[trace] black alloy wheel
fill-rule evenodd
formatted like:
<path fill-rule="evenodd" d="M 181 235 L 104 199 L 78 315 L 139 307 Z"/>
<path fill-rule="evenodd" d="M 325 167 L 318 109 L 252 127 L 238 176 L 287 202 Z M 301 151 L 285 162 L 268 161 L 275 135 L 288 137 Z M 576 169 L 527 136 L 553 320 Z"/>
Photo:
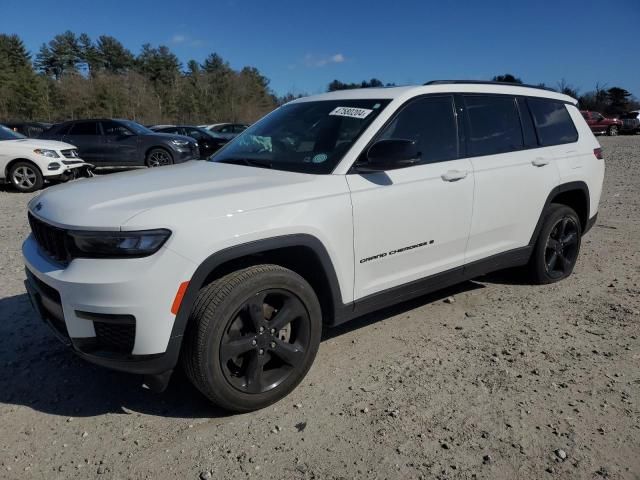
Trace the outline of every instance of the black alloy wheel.
<path fill-rule="evenodd" d="M 555 224 L 547 240 L 545 251 L 545 263 L 546 269 L 550 277 L 555 278 L 560 278 L 571 272 L 575 264 L 579 248 L 579 228 L 574 219 L 569 215 L 558 220 Z"/>
<path fill-rule="evenodd" d="M 566 205 L 552 203 L 546 210 L 544 220 L 531 256 L 529 264 L 529 269 L 533 282 L 540 284 L 547 284 L 559 281 L 569 276 L 573 271 L 580 251 L 582 232 L 582 227 L 579 217 L 573 209 Z"/>
<path fill-rule="evenodd" d="M 247 267 L 231 272 L 213 281 L 201 289 L 190 311 L 181 357 L 185 372 L 195 386 L 215 404 L 228 410 L 245 412 L 263 408 L 283 398 L 301 382 L 312 365 L 320 344 L 322 329 L 322 312 L 318 298 L 310 284 L 296 272 L 278 265 L 264 264 Z"/>
<path fill-rule="evenodd" d="M 279 385 L 289 376 L 298 374 L 302 367 L 305 351 L 309 349 L 310 331 L 310 320 L 309 315 L 300 299 L 287 290 L 270 289 L 258 293 L 245 302 L 229 322 L 220 345 L 220 360 L 226 380 L 235 388 L 241 391 L 254 394 L 265 392 Z"/>
<path fill-rule="evenodd" d="M 150 151 L 147 156 L 146 162 L 147 166 L 151 168 L 156 167 L 170 165 L 174 162 L 169 152 L 159 148 L 157 148 Z"/>

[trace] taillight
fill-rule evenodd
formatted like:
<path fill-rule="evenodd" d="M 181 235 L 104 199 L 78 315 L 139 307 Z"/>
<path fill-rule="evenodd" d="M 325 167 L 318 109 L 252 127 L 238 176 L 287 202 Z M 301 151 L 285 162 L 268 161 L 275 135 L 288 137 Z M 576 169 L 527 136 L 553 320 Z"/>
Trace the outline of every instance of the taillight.
<path fill-rule="evenodd" d="M 602 160 L 604 159 L 603 152 L 602 148 L 595 148 L 593 151 L 594 154 L 597 159 Z"/>

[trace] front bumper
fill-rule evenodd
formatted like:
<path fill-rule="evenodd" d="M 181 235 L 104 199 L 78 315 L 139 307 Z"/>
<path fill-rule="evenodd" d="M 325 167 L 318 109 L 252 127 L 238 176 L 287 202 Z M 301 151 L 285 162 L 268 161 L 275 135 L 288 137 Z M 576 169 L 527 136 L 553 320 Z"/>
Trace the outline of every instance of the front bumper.
<path fill-rule="evenodd" d="M 174 149 L 173 152 L 174 163 L 182 163 L 191 160 L 196 160 L 200 159 L 200 152 L 198 146 L 194 145 L 191 145 L 184 148 Z"/>
<path fill-rule="evenodd" d="M 34 308 L 62 342 L 73 349 L 76 354 L 90 362 L 116 370 L 139 374 L 158 375 L 173 369 L 178 360 L 182 336 L 173 334 L 174 315 L 170 311 L 178 286 L 188 274 L 185 270 L 185 259 L 165 248 L 150 257 L 131 259 L 74 259 L 66 268 L 56 264 L 41 252 L 32 235 L 22 244 L 27 277 L 25 284 Z"/>

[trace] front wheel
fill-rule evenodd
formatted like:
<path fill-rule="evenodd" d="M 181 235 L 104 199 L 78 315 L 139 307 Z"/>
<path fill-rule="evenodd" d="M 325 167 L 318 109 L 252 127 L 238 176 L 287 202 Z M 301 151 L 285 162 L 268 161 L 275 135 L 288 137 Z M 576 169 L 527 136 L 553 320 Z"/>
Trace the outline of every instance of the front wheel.
<path fill-rule="evenodd" d="M 534 282 L 540 284 L 547 284 L 556 282 L 568 277 L 572 272 L 577 260 L 581 244 L 582 231 L 580 221 L 575 211 L 566 205 L 556 204 L 551 204 L 548 209 L 544 223 L 537 240 L 530 262 L 530 269 Z"/>
<path fill-rule="evenodd" d="M 607 133 L 608 136 L 617 136 L 619 131 L 617 126 L 613 125 L 608 128 Z"/>
<path fill-rule="evenodd" d="M 228 410 L 244 412 L 263 408 L 283 398 L 297 386 L 309 370 L 319 347 L 322 327 L 320 304 L 312 288 L 301 276 L 292 271 L 276 265 L 258 265 L 233 272 L 213 282 L 201 290 L 191 313 L 182 358 L 187 375 L 195 386 L 214 403 Z"/>
<path fill-rule="evenodd" d="M 39 168 L 30 162 L 23 161 L 19 161 L 12 166 L 9 172 L 9 178 L 15 189 L 21 192 L 26 193 L 32 192 L 41 189 L 43 185 L 43 177 Z"/>
<path fill-rule="evenodd" d="M 169 152 L 161 148 L 154 148 L 148 152 L 145 162 L 146 166 L 150 168 L 169 165 L 173 164 L 173 158 Z"/>

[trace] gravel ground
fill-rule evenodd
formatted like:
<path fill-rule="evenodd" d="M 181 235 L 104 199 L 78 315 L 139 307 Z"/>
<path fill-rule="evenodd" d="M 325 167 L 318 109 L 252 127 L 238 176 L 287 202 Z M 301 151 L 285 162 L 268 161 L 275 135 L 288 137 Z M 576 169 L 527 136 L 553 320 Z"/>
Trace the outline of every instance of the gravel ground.
<path fill-rule="evenodd" d="M 167 392 L 157 395 L 140 388 L 140 377 L 107 371 L 83 362 L 59 345 L 31 309 L 24 292 L 20 245 L 28 231 L 24 207 L 31 196 L 0 189 L 0 478 L 291 478 L 295 479 L 408 478 L 564 479 L 583 478 L 640 479 L 640 137 L 601 138 L 608 163 L 598 223 L 585 239 L 577 267 L 572 278 L 552 286 L 523 285 L 514 274 L 495 274 L 361 319 L 326 334 L 313 369 L 299 388 L 279 404 L 255 413 L 230 416 L 209 406 L 181 375 L 175 375 Z"/>

